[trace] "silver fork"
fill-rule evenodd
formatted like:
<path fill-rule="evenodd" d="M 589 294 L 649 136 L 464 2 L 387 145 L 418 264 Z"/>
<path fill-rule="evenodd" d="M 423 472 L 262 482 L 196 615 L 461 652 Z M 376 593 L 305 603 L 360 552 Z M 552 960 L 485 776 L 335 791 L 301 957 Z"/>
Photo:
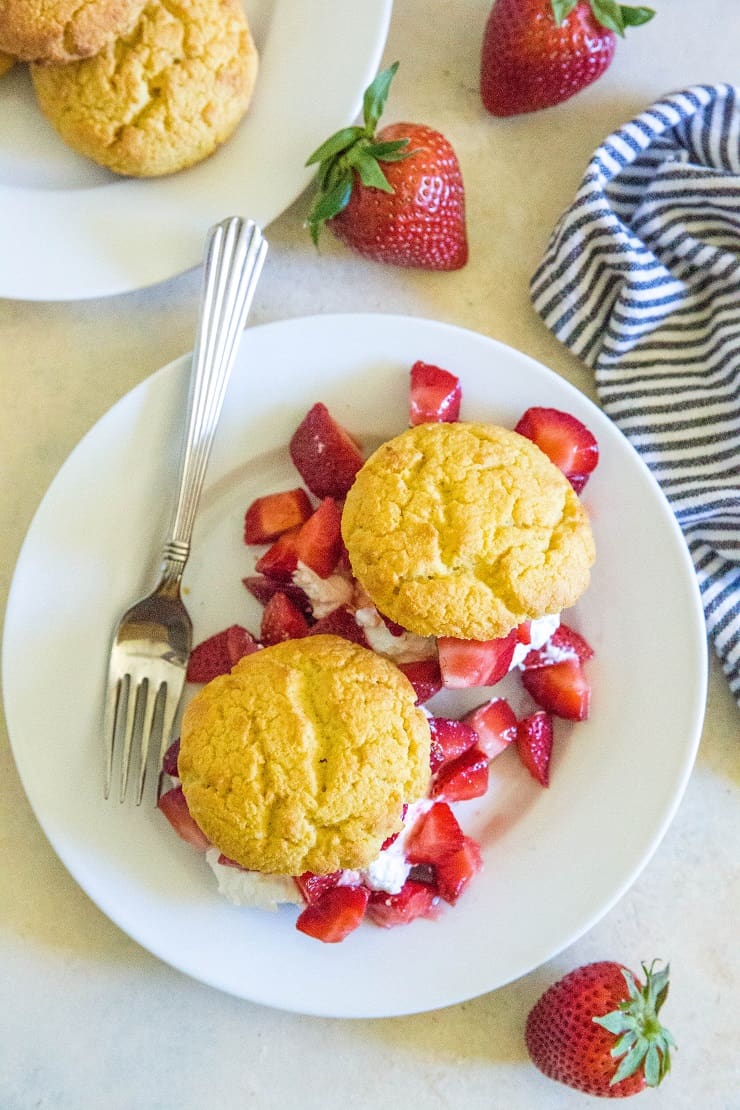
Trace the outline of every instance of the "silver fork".
<path fill-rule="evenodd" d="M 136 804 L 142 800 L 152 737 L 159 738 L 157 771 L 161 770 L 163 757 L 171 738 L 176 715 L 184 687 L 187 664 L 192 642 L 192 623 L 180 595 L 181 578 L 190 552 L 191 537 L 210 452 L 236 352 L 267 251 L 267 244 L 256 224 L 234 216 L 210 228 L 205 247 L 201 301 L 193 354 L 187 413 L 174 518 L 164 550 L 160 581 L 152 593 L 133 605 L 122 616 L 113 635 L 106 686 L 104 716 L 105 768 L 104 795 L 110 796 L 115 751 L 121 748 L 120 801 L 125 801 L 132 750 L 138 750 Z"/>

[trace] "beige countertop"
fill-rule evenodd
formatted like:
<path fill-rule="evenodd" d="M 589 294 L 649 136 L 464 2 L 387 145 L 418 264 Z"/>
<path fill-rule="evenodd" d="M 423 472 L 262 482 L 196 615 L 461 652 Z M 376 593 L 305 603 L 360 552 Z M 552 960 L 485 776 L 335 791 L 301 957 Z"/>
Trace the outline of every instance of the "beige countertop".
<path fill-rule="evenodd" d="M 655 955 L 670 959 L 674 979 L 665 1017 L 679 1044 L 673 1074 L 661 1090 L 644 1094 L 640 1104 L 674 1110 L 738 1110 L 740 1106 L 740 947 L 737 942 L 740 907 L 740 749 L 737 712 L 719 666 L 712 655 L 706 720 L 695 769 L 673 823 L 645 870 L 626 895 L 589 933 L 543 968 L 493 993 L 441 1011 L 398 1019 L 346 1021 L 300 1017 L 246 1003 L 190 980 L 141 949 L 106 918 L 77 886 L 50 848 L 29 807 L 15 769 L 4 724 L 0 728 L 0 1101 L 1 1110 L 120 1108 L 179 1110 L 360 1107 L 573 1108 L 597 1103 L 544 1079 L 528 1062 L 521 1034 L 525 1015 L 543 988 L 565 971 L 591 959 L 614 958 L 634 966 Z M 272 252 L 252 311 L 254 324 L 309 313 L 388 310 L 439 319 L 483 332 L 529 353 L 594 398 L 591 374 L 548 334 L 528 303 L 527 285 L 555 219 L 571 199 L 590 152 L 608 132 L 663 93 L 694 83 L 739 80 L 740 9 L 730 0 L 655 0 L 659 18 L 619 43 L 614 65 L 594 87 L 554 111 L 498 122 L 483 113 L 476 93 L 479 45 L 488 5 L 484 0 L 396 0 L 384 61 L 402 60 L 386 117 L 423 121 L 446 132 L 459 154 L 467 191 L 471 262 L 455 274 L 428 274 L 374 265 L 350 254 L 328 235 L 318 258 L 303 227 L 310 197 L 304 195 L 267 230 Z M 38 503 L 69 452 L 95 421 L 135 384 L 191 346 L 199 280 L 192 272 L 146 291 L 77 303 L 0 302 L 0 441 L 2 445 L 0 559 L 3 605 L 20 546 Z M 636 636 L 670 635 L 650 627 L 648 613 Z"/>

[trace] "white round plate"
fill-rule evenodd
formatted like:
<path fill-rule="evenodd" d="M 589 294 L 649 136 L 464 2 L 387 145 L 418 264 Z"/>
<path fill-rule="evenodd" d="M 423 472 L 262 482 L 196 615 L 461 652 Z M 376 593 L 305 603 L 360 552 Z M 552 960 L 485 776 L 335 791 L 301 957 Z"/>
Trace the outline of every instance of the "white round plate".
<path fill-rule="evenodd" d="M 595 924 L 636 878 L 665 833 L 691 772 L 702 721 L 706 678 L 706 638 L 694 574 L 679 529 L 652 476 L 613 424 L 585 397 L 544 366 L 484 336 L 426 320 L 384 315 L 340 315 L 299 319 L 250 329 L 245 335 L 214 448 L 187 576 L 187 595 L 197 641 L 234 622 L 258 630 L 259 608 L 241 584 L 254 562 L 242 539 L 243 513 L 254 496 L 300 483 L 286 452 L 289 436 L 310 405 L 319 400 L 368 448 L 406 427 L 408 370 L 416 358 L 436 363 L 461 376 L 464 418 L 513 425 L 528 405 L 541 404 L 568 410 L 592 427 L 602 458 L 583 495 L 592 517 L 598 555 L 591 586 L 567 619 L 592 642 L 596 655 L 587 665 L 593 688 L 592 716 L 582 724 L 558 723 L 549 790 L 537 786 L 511 749 L 494 761 L 487 797 L 458 805 L 464 826 L 482 845 L 485 866 L 455 908 L 446 908 L 440 919 L 388 930 L 365 924 L 339 945 L 324 945 L 295 931 L 296 908 L 283 907 L 277 914 L 235 907 L 220 898 L 204 858 L 177 838 L 156 808 L 102 801 L 101 699 L 109 636 L 119 613 L 155 581 L 176 472 L 188 369 L 187 359 L 164 368 L 129 393 L 94 426 L 63 465 L 34 518 L 16 568 L 8 604 L 3 657 L 7 719 L 17 766 L 32 806 L 53 847 L 79 884 L 108 916 L 141 945 L 187 974 L 237 996 L 289 1010 L 336 1017 L 387 1016 L 434 1009 L 490 991 L 542 964 Z M 485 699 L 484 691 L 467 691 L 467 698 L 443 695 L 460 706 Z"/>
<path fill-rule="evenodd" d="M 31 300 L 71 300 L 127 292 L 171 278 L 199 264 L 207 227 L 233 214 L 251 218 L 264 228 L 286 209 L 307 186 L 314 172 L 303 165 L 311 152 L 333 131 L 353 121 L 361 106 L 363 92 L 378 68 L 388 29 L 393 0 L 365 0 L 360 4 L 331 0 L 243 0 L 260 56 L 260 72 L 249 112 L 233 136 L 213 156 L 193 168 L 165 178 L 145 180 L 118 177 L 68 149 L 38 109 L 27 69 L 18 65 L 0 81 L 0 228 L 4 260 L 0 270 L 0 297 Z"/>

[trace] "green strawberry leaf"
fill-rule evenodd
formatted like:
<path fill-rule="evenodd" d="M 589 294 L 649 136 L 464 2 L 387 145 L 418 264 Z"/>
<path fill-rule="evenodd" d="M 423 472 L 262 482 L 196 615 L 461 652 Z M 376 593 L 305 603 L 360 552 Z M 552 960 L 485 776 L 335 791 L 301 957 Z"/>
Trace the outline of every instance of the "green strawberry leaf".
<path fill-rule="evenodd" d="M 380 72 L 365 91 L 363 102 L 363 115 L 366 134 L 371 138 L 373 134 L 384 109 L 391 83 L 399 66 L 399 62 L 395 62 L 387 69 Z"/>
<path fill-rule="evenodd" d="M 634 1019 L 629 1015 L 619 1010 L 615 1010 L 601 1017 L 594 1017 L 593 1021 L 608 1031 L 616 1035 L 627 1031 L 634 1028 Z"/>
<path fill-rule="evenodd" d="M 397 140 L 368 144 L 366 148 L 367 152 L 377 159 L 387 161 L 395 161 L 408 156 L 409 152 L 405 151 L 409 143 L 409 138 L 405 138 Z"/>
<path fill-rule="evenodd" d="M 639 26 L 644 24 L 653 19 L 656 13 L 653 9 L 645 7 L 629 7 L 622 4 L 621 9 L 622 18 L 625 26 Z"/>
<path fill-rule="evenodd" d="M 557 25 L 560 26 L 575 7 L 578 0 L 551 0 L 554 17 Z"/>
<path fill-rule="evenodd" d="M 347 157 L 347 163 L 356 168 L 362 182 L 366 186 L 375 188 L 387 193 L 392 193 L 393 189 L 382 170 L 377 160 L 359 145 L 351 150 Z"/>
<path fill-rule="evenodd" d="M 364 129 L 358 126 L 349 126 L 338 131 L 318 147 L 306 161 L 305 166 L 323 162 L 340 154 L 350 147 L 356 140 L 365 134 Z"/>
<path fill-rule="evenodd" d="M 320 230 L 324 223 L 340 213 L 349 204 L 352 188 L 352 174 L 342 177 L 327 191 L 319 195 L 315 204 L 308 217 L 308 224 L 313 242 L 317 246 Z"/>
<path fill-rule="evenodd" d="M 604 27 L 613 31 L 621 37 L 625 36 L 626 26 L 637 26 L 649 21 L 656 14 L 652 9 L 641 7 L 634 8 L 620 3 L 616 0 L 589 0 L 594 17 Z"/>

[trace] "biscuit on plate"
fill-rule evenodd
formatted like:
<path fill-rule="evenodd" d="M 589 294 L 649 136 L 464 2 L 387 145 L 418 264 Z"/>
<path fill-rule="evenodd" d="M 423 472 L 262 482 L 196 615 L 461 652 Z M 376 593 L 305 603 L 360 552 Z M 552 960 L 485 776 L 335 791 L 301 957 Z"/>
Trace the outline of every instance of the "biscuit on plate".
<path fill-rule="evenodd" d="M 206 158 L 231 135 L 248 108 L 257 74 L 258 56 L 239 0 L 184 0 L 176 6 L 150 0 L 133 30 L 109 45 L 94 58 L 62 67 L 33 66 L 31 71 L 38 102 L 45 115 L 70 147 L 118 174 L 149 178 L 177 172 Z"/>
<path fill-rule="evenodd" d="M 459 422 L 419 424 L 384 444 L 365 462 L 347 496 L 342 517 L 342 532 L 355 576 L 383 614 L 417 634 L 486 640 L 504 636 L 521 622 L 554 613 L 573 604 L 588 585 L 595 549 L 588 515 L 566 478 L 534 443 L 515 432 L 492 425 Z"/>
<path fill-rule="evenodd" d="M 430 731 L 425 714 L 416 706 L 414 688 L 393 663 L 365 648 L 332 635 L 315 635 L 270 646 L 241 659 L 229 674 L 210 681 L 189 704 L 183 716 L 178 770 L 189 811 L 204 833 L 221 852 L 247 869 L 292 875 L 309 871 L 320 873 L 364 867 L 376 858 L 384 839 L 401 828 L 402 806 L 423 796 L 428 788 Z"/>
<path fill-rule="evenodd" d="M 143 6 L 143 0 L 87 0 L 84 4 L 76 0 L 0 0 L 0 50 L 23 61 L 62 64 L 93 56 L 119 35 L 128 32 L 136 22 Z"/>

